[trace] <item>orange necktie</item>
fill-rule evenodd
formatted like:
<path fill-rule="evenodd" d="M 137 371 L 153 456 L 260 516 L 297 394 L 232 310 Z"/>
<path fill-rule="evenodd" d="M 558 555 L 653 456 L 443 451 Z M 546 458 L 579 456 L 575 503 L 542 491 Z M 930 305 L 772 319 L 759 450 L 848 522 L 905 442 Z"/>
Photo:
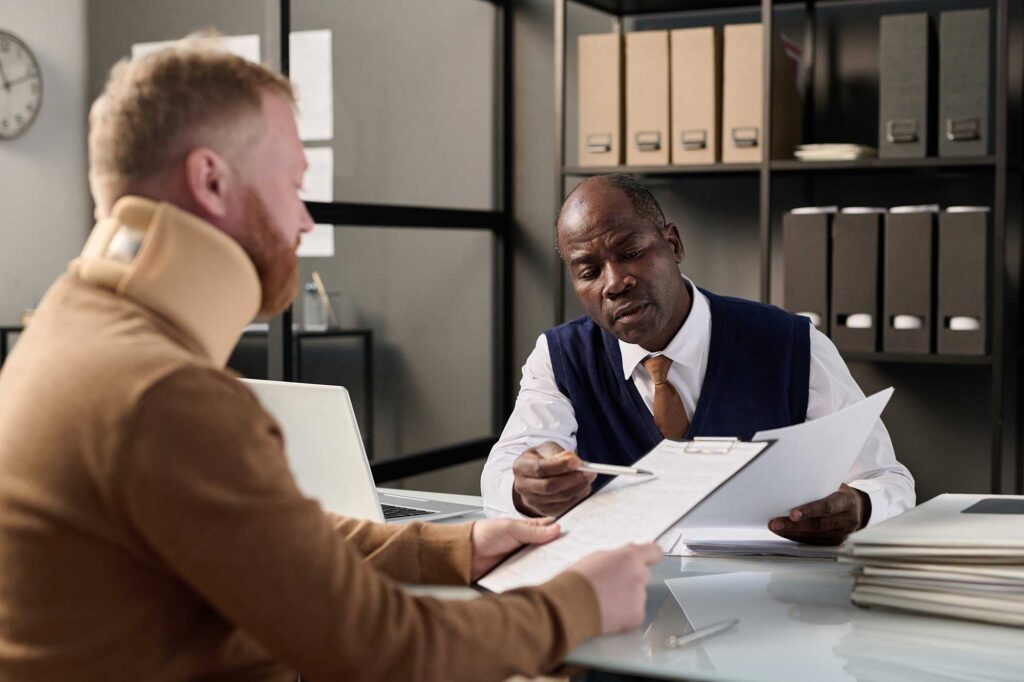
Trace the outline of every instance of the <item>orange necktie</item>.
<path fill-rule="evenodd" d="M 653 412 L 655 423 L 664 437 L 673 440 L 682 440 L 689 427 L 689 420 L 683 403 L 676 390 L 668 380 L 668 373 L 673 361 L 668 357 L 663 355 L 647 357 L 642 363 L 650 374 L 655 385 Z"/>

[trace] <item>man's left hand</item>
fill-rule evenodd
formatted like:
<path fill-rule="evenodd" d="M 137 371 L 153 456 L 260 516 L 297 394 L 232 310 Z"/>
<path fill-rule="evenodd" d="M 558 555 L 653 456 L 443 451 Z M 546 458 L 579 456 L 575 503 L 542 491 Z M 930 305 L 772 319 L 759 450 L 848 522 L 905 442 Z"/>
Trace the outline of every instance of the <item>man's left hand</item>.
<path fill-rule="evenodd" d="M 787 517 L 779 517 L 769 521 L 769 530 L 783 537 L 801 543 L 820 545 L 839 545 L 851 533 L 866 525 L 870 512 L 870 502 L 865 493 L 843 484 L 839 490 L 825 498 L 792 509 Z"/>
<path fill-rule="evenodd" d="M 560 529 L 550 516 L 526 520 L 500 519 L 483 520 L 475 522 L 471 530 L 472 558 L 471 581 L 475 581 L 515 550 L 527 544 L 544 544 L 558 537 Z"/>

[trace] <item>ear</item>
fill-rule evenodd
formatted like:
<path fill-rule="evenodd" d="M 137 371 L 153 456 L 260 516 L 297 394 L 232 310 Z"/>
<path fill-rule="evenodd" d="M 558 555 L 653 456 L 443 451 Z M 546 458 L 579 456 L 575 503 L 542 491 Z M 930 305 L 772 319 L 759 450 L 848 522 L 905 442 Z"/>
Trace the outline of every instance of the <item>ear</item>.
<path fill-rule="evenodd" d="M 664 238 L 668 241 L 672 248 L 675 258 L 677 264 L 682 262 L 685 257 L 685 251 L 677 226 L 672 223 L 668 223 L 665 227 L 663 233 Z"/>
<path fill-rule="evenodd" d="M 188 191 L 196 206 L 210 217 L 222 219 L 228 214 L 228 197 L 236 178 L 233 170 L 221 156 L 208 147 L 200 147 L 190 151 L 185 160 L 185 178 Z"/>

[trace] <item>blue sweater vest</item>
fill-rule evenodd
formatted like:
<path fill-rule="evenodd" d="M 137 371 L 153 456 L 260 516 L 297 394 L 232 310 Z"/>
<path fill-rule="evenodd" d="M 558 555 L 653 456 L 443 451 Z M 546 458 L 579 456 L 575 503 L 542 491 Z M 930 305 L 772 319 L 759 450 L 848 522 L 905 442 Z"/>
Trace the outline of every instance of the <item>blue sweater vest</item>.
<path fill-rule="evenodd" d="M 709 301 L 712 324 L 707 370 L 686 439 L 702 436 L 733 436 L 747 441 L 758 431 L 802 423 L 806 418 L 810 356 L 809 324 L 806 318 L 790 314 L 771 306 L 735 298 L 721 297 L 701 289 Z M 649 451 L 663 439 L 631 378 L 624 380 L 618 339 L 599 328 L 589 317 L 581 317 L 545 332 L 557 387 L 572 403 L 578 424 L 577 451 L 584 460 L 628 466 Z"/>

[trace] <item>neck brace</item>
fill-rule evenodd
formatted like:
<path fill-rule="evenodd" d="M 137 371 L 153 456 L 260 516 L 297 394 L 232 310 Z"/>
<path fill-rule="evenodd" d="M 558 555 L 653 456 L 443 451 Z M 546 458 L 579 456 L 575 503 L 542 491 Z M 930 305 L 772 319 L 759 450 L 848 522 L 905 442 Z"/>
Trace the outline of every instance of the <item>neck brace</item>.
<path fill-rule="evenodd" d="M 261 298 L 261 285 L 252 261 L 237 242 L 207 222 L 168 203 L 157 203 L 137 196 L 126 196 L 117 201 L 108 217 L 98 222 L 91 233 L 79 258 L 72 261 L 69 269 L 85 281 L 131 299 L 165 317 L 195 339 L 212 361 L 222 368 L 245 327 L 257 314 Z"/>

